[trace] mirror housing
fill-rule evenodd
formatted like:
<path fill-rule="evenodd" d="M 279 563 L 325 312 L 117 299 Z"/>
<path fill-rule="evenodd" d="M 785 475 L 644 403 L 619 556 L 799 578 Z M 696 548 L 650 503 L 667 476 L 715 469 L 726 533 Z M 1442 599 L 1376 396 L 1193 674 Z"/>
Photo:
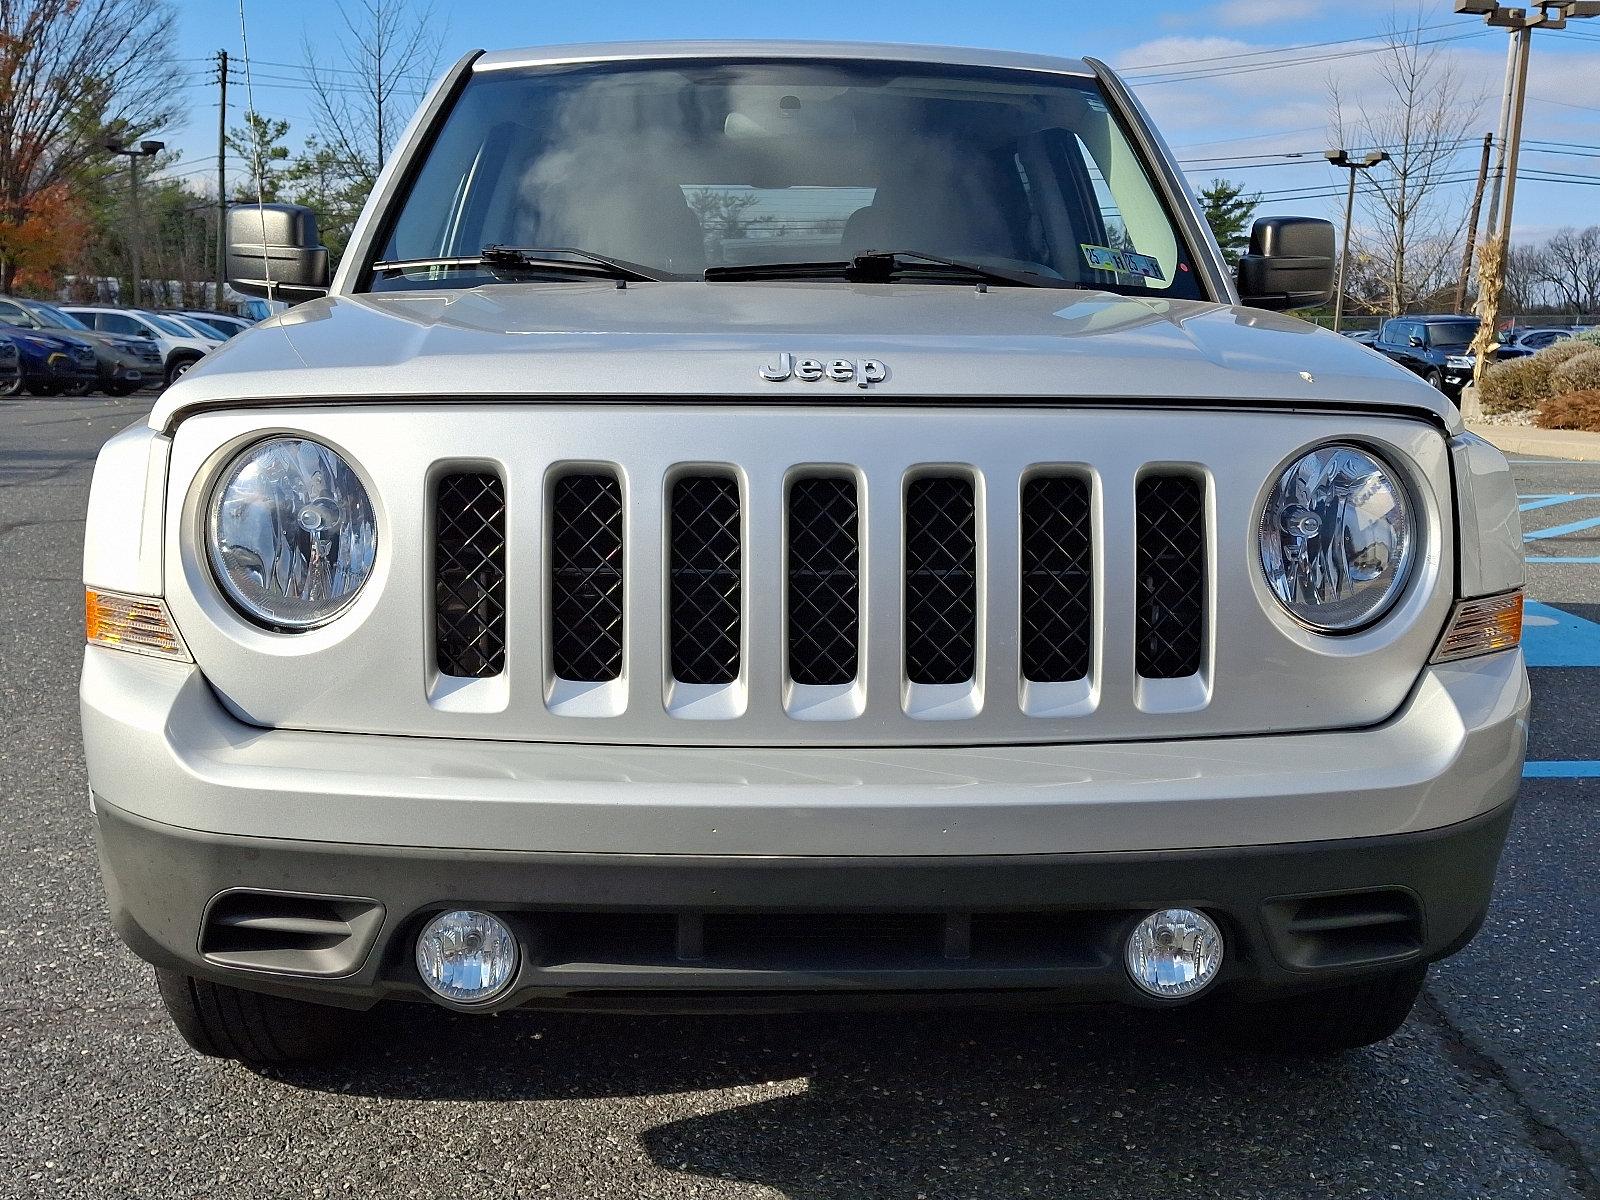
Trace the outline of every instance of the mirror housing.
<path fill-rule="evenodd" d="M 1408 346 L 1415 348 L 1420 348 L 1424 346 L 1424 340 L 1421 335 L 1412 334 L 1407 338 Z"/>
<path fill-rule="evenodd" d="M 1277 311 L 1324 305 L 1332 298 L 1335 286 L 1335 232 L 1331 221 L 1306 217 L 1266 217 L 1253 222 L 1248 251 L 1239 261 L 1238 284 L 1242 304 Z"/>
<path fill-rule="evenodd" d="M 228 208 L 226 228 L 228 284 L 245 294 L 295 303 L 327 294 L 329 282 L 329 258 L 327 250 L 320 242 L 315 213 L 307 207 L 289 204 L 237 204 Z"/>

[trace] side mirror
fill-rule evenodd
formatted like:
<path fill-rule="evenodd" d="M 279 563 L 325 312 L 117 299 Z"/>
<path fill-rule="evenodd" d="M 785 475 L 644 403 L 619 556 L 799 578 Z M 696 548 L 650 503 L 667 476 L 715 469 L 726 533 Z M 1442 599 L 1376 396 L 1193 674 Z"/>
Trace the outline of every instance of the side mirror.
<path fill-rule="evenodd" d="M 227 210 L 227 272 L 231 286 L 245 294 L 294 303 L 326 294 L 329 282 L 328 250 L 320 244 L 315 214 L 308 207 L 286 204 L 239 204 Z"/>
<path fill-rule="evenodd" d="M 1279 310 L 1313 307 L 1325 304 L 1332 298 L 1335 284 L 1335 236 L 1333 224 L 1325 220 L 1303 217 L 1269 217 L 1254 221 L 1248 251 L 1238 262 L 1238 286 L 1243 305 Z"/>
<path fill-rule="evenodd" d="M 1409 347 L 1419 348 L 1424 346 L 1424 340 L 1421 335 L 1412 334 L 1407 339 Z"/>

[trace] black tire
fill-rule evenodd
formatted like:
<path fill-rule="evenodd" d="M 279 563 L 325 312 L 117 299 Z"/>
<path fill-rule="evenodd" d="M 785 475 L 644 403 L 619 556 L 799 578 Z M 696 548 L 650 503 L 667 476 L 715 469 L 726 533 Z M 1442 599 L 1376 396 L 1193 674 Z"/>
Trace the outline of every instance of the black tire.
<path fill-rule="evenodd" d="M 29 383 L 26 388 L 31 394 L 37 397 L 53 397 L 59 395 L 62 390 L 62 385 L 57 383 L 43 382 L 39 383 Z"/>
<path fill-rule="evenodd" d="M 138 390 L 141 384 L 124 382 L 105 386 L 103 390 L 110 396 L 120 398 L 125 397 Z"/>
<path fill-rule="evenodd" d="M 1430 386 L 1441 392 L 1447 392 L 1447 390 L 1442 372 L 1436 368 L 1428 372 L 1425 377 L 1425 382 Z"/>
<path fill-rule="evenodd" d="M 158 968 L 156 972 L 160 995 L 173 1022 L 189 1047 L 204 1055 L 238 1060 L 247 1064 L 269 1066 L 331 1058 L 349 1047 L 357 1016 L 346 1010 L 247 991 Z"/>
<path fill-rule="evenodd" d="M 0 383 L 0 397 L 9 398 L 20 396 L 24 393 L 26 385 L 24 377 L 20 374 L 13 380 Z"/>
<path fill-rule="evenodd" d="M 1427 975 L 1426 965 L 1408 968 L 1337 987 L 1264 1002 L 1235 1002 L 1225 1005 L 1220 1015 L 1229 1041 L 1238 1047 L 1272 1053 L 1310 1056 L 1335 1054 L 1371 1045 L 1389 1038 L 1404 1024 L 1420 994 Z"/>
<path fill-rule="evenodd" d="M 65 385 L 62 390 L 62 394 L 73 397 L 79 397 L 89 395 L 98 387 L 97 381 L 91 380 L 84 380 Z"/>
<path fill-rule="evenodd" d="M 168 366 L 165 375 L 165 385 L 170 386 L 188 370 L 199 361 L 199 357 L 184 357 L 173 360 Z"/>

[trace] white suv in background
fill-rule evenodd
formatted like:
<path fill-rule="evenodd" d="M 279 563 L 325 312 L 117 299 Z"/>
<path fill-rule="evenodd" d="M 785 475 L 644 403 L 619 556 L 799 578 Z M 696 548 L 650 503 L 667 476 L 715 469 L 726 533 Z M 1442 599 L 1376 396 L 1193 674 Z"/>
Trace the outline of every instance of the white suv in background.
<path fill-rule="evenodd" d="M 66 305 L 61 307 L 99 332 L 151 338 L 161 349 L 165 381 L 169 385 L 204 355 L 222 344 L 222 338 L 199 337 L 191 328 L 149 311 L 101 306 Z"/>

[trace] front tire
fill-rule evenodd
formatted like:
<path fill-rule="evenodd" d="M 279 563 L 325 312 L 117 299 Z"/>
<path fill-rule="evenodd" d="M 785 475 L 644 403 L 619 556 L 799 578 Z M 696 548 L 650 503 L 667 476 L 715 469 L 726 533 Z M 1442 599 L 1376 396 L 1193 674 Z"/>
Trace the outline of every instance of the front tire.
<path fill-rule="evenodd" d="M 185 357 L 176 359 L 168 366 L 165 376 L 166 385 L 170 386 L 200 360 L 198 357 Z"/>
<path fill-rule="evenodd" d="M 1280 1054 L 1315 1056 L 1335 1054 L 1379 1043 L 1398 1031 L 1411 1012 L 1426 980 L 1426 965 L 1406 968 L 1333 988 L 1262 1002 L 1230 1002 L 1220 1013 L 1229 1041 L 1242 1048 Z"/>
<path fill-rule="evenodd" d="M 9 398 L 20 396 L 25 392 L 26 384 L 24 376 L 20 372 L 15 379 L 0 384 L 0 397 Z"/>
<path fill-rule="evenodd" d="M 63 385 L 58 383 L 40 382 L 38 383 L 30 383 L 26 386 L 29 393 L 37 397 L 54 397 L 61 393 Z"/>
<path fill-rule="evenodd" d="M 264 1066 L 315 1061 L 333 1057 L 349 1046 L 356 1016 L 347 1010 L 247 991 L 158 968 L 156 972 L 160 995 L 177 1030 L 189 1046 L 200 1054 Z"/>
<path fill-rule="evenodd" d="M 1440 370 L 1435 369 L 1428 372 L 1425 378 L 1425 382 L 1430 386 L 1441 392 L 1447 392 L 1444 376 Z"/>

